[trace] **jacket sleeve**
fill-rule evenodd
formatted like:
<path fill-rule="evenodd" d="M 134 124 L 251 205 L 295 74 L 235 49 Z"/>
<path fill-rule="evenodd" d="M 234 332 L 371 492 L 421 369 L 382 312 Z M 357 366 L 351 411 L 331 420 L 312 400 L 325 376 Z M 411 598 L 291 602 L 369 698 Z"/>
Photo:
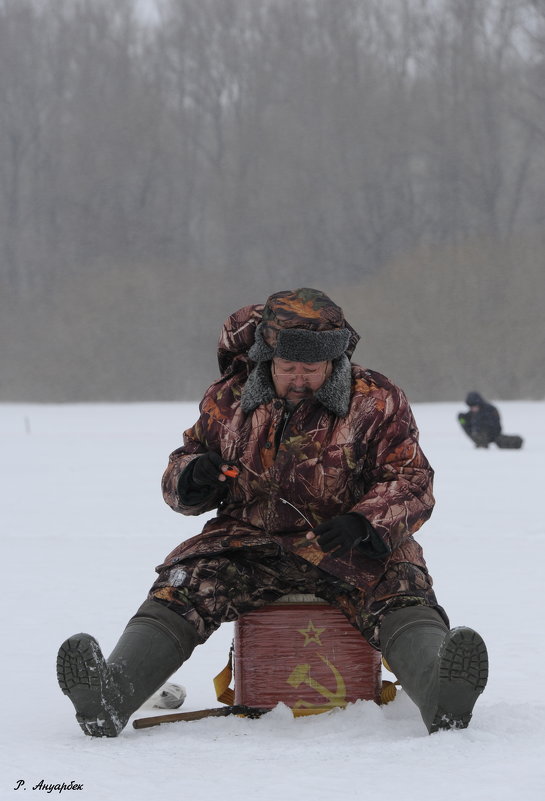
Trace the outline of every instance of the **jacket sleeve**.
<path fill-rule="evenodd" d="M 419 445 L 417 428 L 411 409 L 403 392 L 396 388 L 386 400 L 384 420 L 377 430 L 369 445 L 365 475 L 366 492 L 351 511 L 364 515 L 388 548 L 392 551 L 418 530 L 430 516 L 434 505 L 433 491 L 433 471 Z"/>
<path fill-rule="evenodd" d="M 193 427 L 184 432 L 184 444 L 170 454 L 168 464 L 162 478 L 162 491 L 165 502 L 175 511 L 187 515 L 198 515 L 217 508 L 225 494 L 223 489 L 211 492 L 195 490 L 188 491 L 189 483 L 188 478 L 192 471 L 192 462 L 202 454 L 209 450 L 204 441 L 202 430 L 202 416 Z"/>

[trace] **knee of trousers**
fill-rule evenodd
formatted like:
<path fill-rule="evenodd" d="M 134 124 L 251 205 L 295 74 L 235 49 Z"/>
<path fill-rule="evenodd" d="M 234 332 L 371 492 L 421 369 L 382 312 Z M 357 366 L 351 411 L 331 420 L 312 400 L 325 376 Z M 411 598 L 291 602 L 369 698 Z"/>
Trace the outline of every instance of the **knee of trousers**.
<path fill-rule="evenodd" d="M 187 660 L 196 646 L 202 643 L 202 639 L 193 625 L 183 617 L 157 600 L 148 598 L 138 609 L 129 622 L 129 626 L 134 622 L 146 622 L 154 626 L 170 636 L 176 643 L 181 653 L 183 661 Z"/>
<path fill-rule="evenodd" d="M 397 609 L 393 609 L 385 614 L 380 627 L 380 640 L 382 653 L 385 654 L 389 647 L 399 634 L 411 627 L 417 625 L 426 624 L 438 627 L 446 633 L 449 630 L 442 617 L 437 610 L 431 607 L 422 605 L 415 605 Z"/>

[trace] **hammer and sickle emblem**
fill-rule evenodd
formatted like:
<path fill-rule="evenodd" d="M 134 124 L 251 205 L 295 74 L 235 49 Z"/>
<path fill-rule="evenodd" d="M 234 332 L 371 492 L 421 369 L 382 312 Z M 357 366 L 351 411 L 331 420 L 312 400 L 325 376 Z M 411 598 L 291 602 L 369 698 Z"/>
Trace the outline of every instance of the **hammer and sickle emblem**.
<path fill-rule="evenodd" d="M 294 688 L 298 688 L 302 684 L 306 684 L 323 696 L 329 702 L 324 706 L 333 707 L 344 707 L 347 705 L 346 696 L 346 686 L 343 677 L 333 663 L 325 656 L 316 651 L 316 654 L 332 672 L 336 681 L 336 690 L 333 692 L 312 678 L 309 664 L 301 664 L 296 666 L 286 681 Z M 294 709 L 304 707 L 311 708 L 317 705 L 299 699 L 294 705 Z"/>

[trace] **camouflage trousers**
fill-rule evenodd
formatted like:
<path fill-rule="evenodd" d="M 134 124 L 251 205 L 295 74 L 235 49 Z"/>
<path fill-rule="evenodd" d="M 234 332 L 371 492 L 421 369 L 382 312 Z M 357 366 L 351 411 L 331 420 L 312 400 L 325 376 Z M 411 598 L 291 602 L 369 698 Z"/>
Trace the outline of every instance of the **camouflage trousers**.
<path fill-rule="evenodd" d="M 273 602 L 286 594 L 307 593 L 316 595 L 340 610 L 354 627 L 359 630 L 373 647 L 380 649 L 379 629 L 382 618 L 391 609 L 414 605 L 424 605 L 436 608 L 448 624 L 446 614 L 437 604 L 429 575 L 423 570 L 407 563 L 391 564 L 372 593 L 365 593 L 276 545 L 265 545 L 252 548 L 227 551 L 217 555 L 193 557 L 162 568 L 148 595 L 172 609 L 195 626 L 203 642 L 224 622 L 233 621 L 243 614 Z M 388 588 L 388 597 L 381 597 L 381 585 Z M 398 589 L 392 596 L 392 586 Z"/>

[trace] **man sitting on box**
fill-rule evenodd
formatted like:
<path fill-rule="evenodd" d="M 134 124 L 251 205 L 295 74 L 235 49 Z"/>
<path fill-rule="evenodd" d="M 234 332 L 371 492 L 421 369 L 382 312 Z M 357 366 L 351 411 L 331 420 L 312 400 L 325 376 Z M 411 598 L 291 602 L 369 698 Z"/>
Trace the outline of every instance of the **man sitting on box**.
<path fill-rule="evenodd" d="M 342 309 L 321 291 L 308 288 L 274 293 L 264 305 L 247 306 L 228 317 L 220 336 L 218 355 L 221 376 L 204 394 L 197 423 L 184 434 L 184 445 L 173 452 L 163 478 L 164 499 L 176 511 L 191 516 L 216 509 L 218 514 L 206 523 L 202 532 L 177 546 L 160 567 L 148 597 L 130 621 L 111 655 L 105 660 L 95 639 L 83 633 L 66 640 L 58 654 L 58 677 L 61 688 L 74 704 L 82 731 L 91 736 L 117 736 L 135 711 L 221 624 L 291 593 L 312 593 L 338 608 L 374 647 L 380 650 L 408 695 L 417 704 L 428 731 L 468 726 L 474 704 L 487 683 L 487 651 L 481 636 L 465 626 L 449 630 L 447 616 L 437 602 L 421 548 L 412 536 L 431 515 L 433 472 L 418 443 L 418 429 L 404 393 L 382 375 L 349 362 L 359 337 L 345 319 Z"/>

